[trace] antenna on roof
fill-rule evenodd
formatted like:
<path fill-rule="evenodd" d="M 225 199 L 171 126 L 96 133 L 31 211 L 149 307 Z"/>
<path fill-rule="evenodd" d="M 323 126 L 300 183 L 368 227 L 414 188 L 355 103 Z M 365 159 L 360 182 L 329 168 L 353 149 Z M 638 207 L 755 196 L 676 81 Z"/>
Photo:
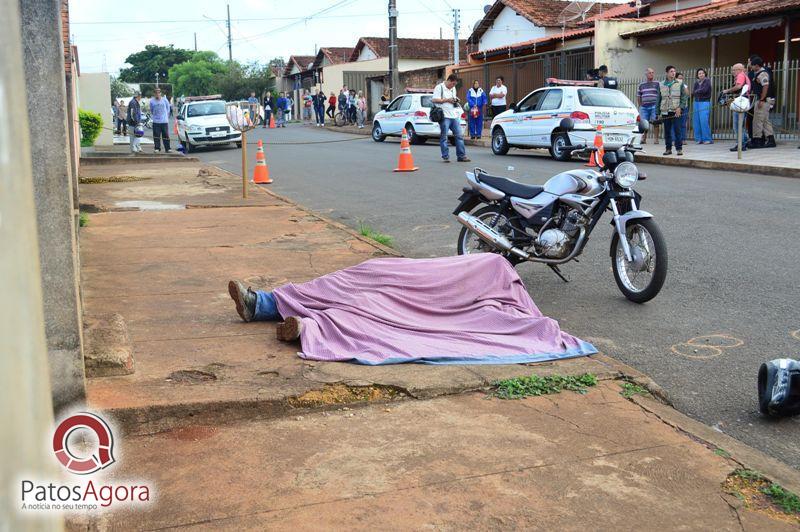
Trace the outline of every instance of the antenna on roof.
<path fill-rule="evenodd" d="M 562 27 L 562 45 L 566 36 L 564 36 L 567 23 L 578 19 L 582 22 L 585 22 L 587 13 L 590 11 L 596 2 L 580 1 L 572 1 L 559 13 L 558 20 Z"/>

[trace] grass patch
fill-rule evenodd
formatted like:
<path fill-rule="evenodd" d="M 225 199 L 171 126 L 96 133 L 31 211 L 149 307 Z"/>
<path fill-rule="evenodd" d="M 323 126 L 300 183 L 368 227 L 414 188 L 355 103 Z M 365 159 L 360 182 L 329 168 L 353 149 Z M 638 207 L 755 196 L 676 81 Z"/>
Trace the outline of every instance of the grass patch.
<path fill-rule="evenodd" d="M 128 182 L 148 180 L 152 178 L 148 177 L 142 177 L 122 175 L 121 176 L 93 177 L 79 177 L 79 184 L 98 184 L 109 183 Z"/>
<path fill-rule="evenodd" d="M 721 457 L 726 458 L 730 458 L 731 454 L 725 450 L 721 448 L 717 448 L 714 450 L 714 454 Z"/>
<path fill-rule="evenodd" d="M 650 392 L 645 388 L 637 384 L 627 381 L 621 382 L 621 389 L 620 394 L 624 397 L 628 399 L 635 395 L 650 396 Z"/>
<path fill-rule="evenodd" d="M 730 474 L 723 485 L 725 491 L 743 500 L 748 509 L 765 513 L 774 518 L 800 524 L 800 497 L 777 484 L 772 482 L 756 471 L 741 468 L 734 471 Z"/>
<path fill-rule="evenodd" d="M 583 394 L 587 392 L 587 388 L 595 386 L 597 382 L 597 377 L 589 372 L 578 376 L 567 376 L 555 375 L 543 377 L 535 375 L 502 380 L 495 383 L 496 388 L 495 395 L 502 399 L 517 399 L 530 396 L 537 396 L 555 394 L 567 390 Z"/>
<path fill-rule="evenodd" d="M 84 227 L 88 225 L 89 223 L 89 218 L 88 214 L 84 212 L 80 212 L 79 217 L 79 225 L 80 227 Z"/>
<path fill-rule="evenodd" d="M 359 233 L 363 236 L 371 239 L 381 244 L 386 246 L 391 247 L 393 243 L 393 239 L 391 236 L 380 233 L 375 231 L 369 226 L 359 222 Z"/>

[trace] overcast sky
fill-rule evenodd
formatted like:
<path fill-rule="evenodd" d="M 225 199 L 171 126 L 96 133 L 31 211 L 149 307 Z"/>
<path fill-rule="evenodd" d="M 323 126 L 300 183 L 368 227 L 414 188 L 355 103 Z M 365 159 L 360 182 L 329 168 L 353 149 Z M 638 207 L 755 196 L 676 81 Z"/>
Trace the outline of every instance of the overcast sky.
<path fill-rule="evenodd" d="M 102 0 L 70 0 L 71 32 L 79 53 L 80 67 L 83 72 L 118 72 L 128 55 L 142 49 L 147 44 L 173 45 L 193 50 L 196 31 L 198 49 L 216 51 L 222 58 L 227 58 L 226 31 L 225 26 L 226 4 L 230 3 L 234 59 L 245 62 L 256 60 L 264 62 L 278 56 L 288 59 L 289 54 L 312 55 L 319 46 L 354 46 L 359 36 L 388 36 L 387 0 L 229 0 L 136 0 L 129 2 Z M 461 9 L 461 38 L 467 38 L 474 24 L 483 16 L 482 8 L 492 0 L 397 0 L 399 14 L 398 31 L 400 37 L 438 38 L 441 30 L 444 38 L 453 39 L 451 8 Z"/>

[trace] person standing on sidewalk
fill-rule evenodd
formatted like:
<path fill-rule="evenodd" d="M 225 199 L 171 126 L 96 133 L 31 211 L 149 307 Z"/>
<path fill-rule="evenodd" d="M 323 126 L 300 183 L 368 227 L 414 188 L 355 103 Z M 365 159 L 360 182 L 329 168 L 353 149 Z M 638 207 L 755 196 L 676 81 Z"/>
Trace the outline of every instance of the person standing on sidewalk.
<path fill-rule="evenodd" d="M 734 77 L 734 85 L 727 89 L 723 90 L 723 93 L 730 94 L 739 94 L 744 87 L 748 88 L 747 94 L 749 97 L 750 81 L 744 70 L 744 64 L 738 63 L 732 66 L 732 73 Z M 744 120 L 744 113 L 740 113 L 731 111 L 733 112 L 733 122 L 734 135 L 738 136 L 739 129 L 738 125 L 740 120 Z M 746 152 L 747 148 L 748 138 L 746 128 L 742 127 L 741 150 Z M 738 143 L 729 149 L 732 153 L 738 151 Z"/>
<path fill-rule="evenodd" d="M 285 127 L 284 123 L 285 121 L 285 109 L 287 104 L 284 92 L 280 92 L 278 97 L 276 101 L 275 113 L 276 121 L 276 127 L 279 128 Z"/>
<path fill-rule="evenodd" d="M 126 116 L 127 122 L 130 127 L 129 131 L 130 147 L 131 153 L 141 153 L 140 138 L 136 136 L 136 128 L 140 126 L 142 118 L 141 103 L 141 93 L 136 91 L 133 98 L 129 102 Z"/>
<path fill-rule="evenodd" d="M 124 102 L 121 98 L 118 103 L 117 110 L 117 133 L 123 135 L 127 135 L 127 107 Z"/>
<path fill-rule="evenodd" d="M 467 97 L 468 109 L 468 122 L 470 139 L 480 139 L 482 135 L 483 123 L 483 109 L 487 102 L 487 97 L 478 80 L 474 80 L 472 88 L 468 92 Z"/>
<path fill-rule="evenodd" d="M 776 144 L 773 128 L 769 118 L 770 109 L 775 105 L 775 85 L 772 72 L 764 67 L 764 61 L 759 55 L 750 60 L 751 70 L 755 72 L 752 89 L 754 97 L 753 124 L 753 137 L 751 141 L 752 148 L 775 148 Z"/>
<path fill-rule="evenodd" d="M 491 89 L 489 93 L 489 99 L 493 117 L 505 111 L 507 107 L 507 101 L 506 99 L 508 91 L 507 87 L 504 84 L 504 78 L 501 76 L 497 76 L 495 85 Z"/>
<path fill-rule="evenodd" d="M 676 78 L 682 85 L 682 89 L 686 96 L 686 101 L 685 105 L 681 110 L 681 130 L 682 134 L 681 138 L 684 140 L 688 138 L 687 130 L 689 115 L 689 100 L 691 95 L 688 86 L 685 81 L 684 74 L 680 72 L 676 74 Z"/>
<path fill-rule="evenodd" d="M 275 107 L 275 102 L 271 92 L 268 91 L 263 99 L 264 119 L 263 128 L 269 127 L 270 120 L 272 117 L 273 110 Z"/>
<path fill-rule="evenodd" d="M 618 82 L 617 78 L 608 76 L 608 68 L 606 65 L 602 65 L 597 69 L 598 75 L 598 87 L 605 88 L 614 89 L 618 89 Z"/>
<path fill-rule="evenodd" d="M 458 79 L 455 74 L 450 74 L 445 81 L 437 85 L 434 90 L 432 99 L 432 103 L 437 105 L 442 109 L 444 116 L 440 124 L 440 143 L 441 155 L 443 162 L 449 163 L 448 132 L 452 132 L 454 136 L 456 144 L 457 160 L 460 162 L 469 162 L 470 160 L 466 155 L 462 131 L 460 125 L 460 119 L 462 113 L 455 87 Z"/>
<path fill-rule="evenodd" d="M 328 101 L 328 107 L 326 112 L 327 116 L 331 119 L 335 119 L 335 115 L 337 102 L 337 98 L 334 92 L 331 92 Z"/>
<path fill-rule="evenodd" d="M 163 142 L 165 152 L 170 153 L 169 125 L 170 107 L 169 101 L 161 95 L 161 90 L 156 87 L 154 97 L 150 101 L 150 110 L 152 117 L 152 124 L 154 139 L 154 152 L 161 152 L 161 143 Z"/>
<path fill-rule="evenodd" d="M 687 98 L 683 83 L 676 79 L 676 68 L 670 65 L 665 68 L 666 78 L 659 86 L 660 90 L 660 97 L 659 112 L 664 124 L 664 130 L 665 150 L 663 155 L 671 155 L 673 142 L 676 149 L 676 155 L 683 156 L 682 147 L 683 143 L 682 134 L 682 109 L 687 106 Z"/>
<path fill-rule="evenodd" d="M 692 92 L 693 100 L 693 128 L 696 142 L 699 144 L 713 144 L 712 134 L 710 127 L 711 98 L 712 90 L 710 79 L 707 76 L 705 69 L 699 67 L 696 72 L 696 80 L 694 84 Z"/>
<path fill-rule="evenodd" d="M 637 102 L 639 109 L 640 117 L 649 122 L 656 120 L 658 112 L 657 109 L 660 90 L 660 86 L 659 82 L 655 80 L 655 73 L 653 68 L 646 68 L 646 80 L 639 85 L 637 91 Z M 658 125 L 652 124 L 654 140 L 654 144 L 658 144 Z M 641 143 L 646 144 L 649 131 L 646 131 L 643 135 Z"/>
<path fill-rule="evenodd" d="M 357 95 L 355 104 L 356 108 L 356 119 L 359 130 L 365 128 L 366 112 L 366 100 L 361 90 Z"/>
<path fill-rule="evenodd" d="M 325 117 L 325 107 L 327 100 L 323 91 L 320 88 L 314 98 L 314 110 L 318 127 L 324 127 Z"/>

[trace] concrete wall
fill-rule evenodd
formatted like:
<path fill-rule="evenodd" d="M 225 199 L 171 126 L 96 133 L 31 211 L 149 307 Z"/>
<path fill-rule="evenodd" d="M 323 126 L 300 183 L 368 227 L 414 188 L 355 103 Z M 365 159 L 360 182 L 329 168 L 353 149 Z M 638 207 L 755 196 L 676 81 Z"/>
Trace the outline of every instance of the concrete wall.
<path fill-rule="evenodd" d="M 44 324 L 37 229 L 37 215 L 34 197 L 27 108 L 19 100 L 25 93 L 19 12 L 17 1 L 0 2 L 0 109 L 4 110 L 0 115 L 0 247 L 2 254 L 0 261 L 0 367 L 3 383 L 0 387 L 0 403 L 3 407 L 3 426 L 0 439 L 0 480 L 0 529 L 18 531 L 29 530 L 54 531 L 63 529 L 62 517 L 43 512 L 36 516 L 22 514 L 14 500 L 19 498 L 19 484 L 12 484 L 19 478 L 55 478 L 58 473 L 54 455 L 48 451 L 48 437 L 53 429 L 53 415 Z"/>
<path fill-rule="evenodd" d="M 73 178 L 71 169 L 66 110 L 65 74 L 59 3 L 54 0 L 19 0 L 25 84 L 24 95 L 27 99 L 31 161 L 38 233 L 45 326 L 54 409 L 59 410 L 74 403 L 83 403 L 85 395 L 81 308 L 78 289 L 79 275 L 76 234 L 77 210 L 73 210 Z M 110 115 L 110 97 L 105 103 Z"/>
<path fill-rule="evenodd" d="M 491 26 L 483 35 L 480 39 L 478 45 L 478 50 L 485 50 L 513 44 L 546 36 L 546 29 L 535 25 L 524 17 L 519 15 L 512 9 L 508 7 L 504 7 Z"/>
<path fill-rule="evenodd" d="M 368 61 L 373 60 L 379 58 L 369 47 L 365 45 L 361 50 L 357 59 L 357 61 Z"/>
<path fill-rule="evenodd" d="M 697 67 L 709 67 L 711 62 L 711 39 L 700 39 L 668 44 L 637 46 L 637 38 L 622 39 L 619 34 L 655 25 L 628 21 L 598 21 L 596 25 L 595 38 L 595 65 L 607 64 L 611 75 L 623 79 L 643 77 L 646 67 L 655 68 L 657 78 L 663 77 L 664 69 L 667 65 L 674 65 L 679 71 Z M 730 66 L 737 62 L 746 60 L 747 51 L 749 46 L 749 32 L 718 37 L 718 45 L 717 66 Z M 687 79 L 693 79 L 693 73 L 687 73 Z"/>
<path fill-rule="evenodd" d="M 103 128 L 95 143 L 98 146 L 109 146 L 113 145 L 113 136 L 112 131 L 108 128 L 114 128 L 111 119 L 111 108 L 110 77 L 108 73 L 84 73 L 79 76 L 78 81 L 78 105 L 80 109 L 96 112 L 102 116 L 103 122 Z"/>

